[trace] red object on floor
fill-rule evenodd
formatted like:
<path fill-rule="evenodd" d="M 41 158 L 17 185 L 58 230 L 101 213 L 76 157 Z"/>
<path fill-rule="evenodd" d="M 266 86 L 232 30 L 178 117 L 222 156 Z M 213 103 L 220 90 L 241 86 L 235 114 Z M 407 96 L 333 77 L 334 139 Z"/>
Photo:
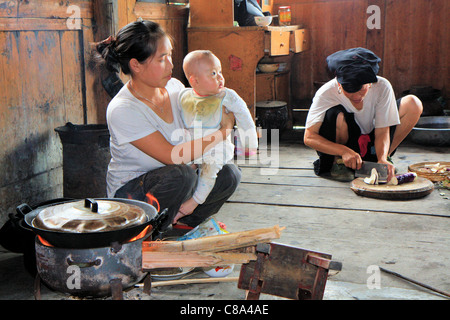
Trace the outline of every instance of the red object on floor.
<path fill-rule="evenodd" d="M 174 229 L 178 229 L 191 230 L 194 228 L 186 225 L 182 225 L 176 224 L 174 225 L 172 225 L 173 230 Z"/>

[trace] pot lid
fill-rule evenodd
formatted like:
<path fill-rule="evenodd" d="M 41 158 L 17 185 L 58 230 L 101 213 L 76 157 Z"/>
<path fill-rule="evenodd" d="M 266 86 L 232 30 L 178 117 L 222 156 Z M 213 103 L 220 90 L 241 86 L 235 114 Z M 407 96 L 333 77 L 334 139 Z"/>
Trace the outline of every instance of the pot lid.
<path fill-rule="evenodd" d="M 101 200 L 85 199 L 85 200 L 70 202 L 47 207 L 41 210 L 33 221 L 33 226 L 37 228 L 57 231 L 81 233 L 88 232 L 111 231 L 147 222 L 148 218 L 144 209 L 136 205 L 112 200 Z"/>

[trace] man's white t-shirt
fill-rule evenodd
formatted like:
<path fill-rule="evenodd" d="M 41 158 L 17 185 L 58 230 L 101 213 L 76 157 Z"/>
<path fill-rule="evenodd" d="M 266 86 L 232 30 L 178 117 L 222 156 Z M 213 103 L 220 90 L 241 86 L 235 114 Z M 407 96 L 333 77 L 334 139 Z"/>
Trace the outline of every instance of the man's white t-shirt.
<path fill-rule="evenodd" d="M 338 83 L 336 79 L 333 79 L 323 85 L 317 92 L 314 98 L 308 113 L 305 127 L 308 128 L 318 123 L 323 122 L 326 111 L 334 106 L 341 105 L 350 113 L 354 113 L 354 117 L 361 130 L 361 134 L 369 134 L 375 128 L 387 127 L 400 124 L 400 121 L 393 88 L 388 80 L 382 77 L 377 76 L 378 82 L 372 84 L 372 85 L 363 101 L 363 107 L 360 111 L 354 107 L 349 99 L 342 93 L 338 94 Z"/>
<path fill-rule="evenodd" d="M 172 123 L 168 123 L 163 120 L 150 108 L 134 96 L 125 85 L 110 102 L 107 109 L 107 122 L 109 131 L 111 136 L 110 143 L 111 160 L 108 167 L 107 178 L 107 193 L 108 197 L 112 198 L 118 189 L 131 180 L 147 172 L 164 166 L 164 164 L 149 156 L 132 145 L 130 142 L 137 140 L 157 131 L 161 133 L 170 144 L 175 145 L 184 142 L 184 132 L 183 125 L 177 105 L 178 94 L 185 86 L 178 80 L 173 78 L 167 83 L 166 88 L 170 99 L 174 121 Z"/>

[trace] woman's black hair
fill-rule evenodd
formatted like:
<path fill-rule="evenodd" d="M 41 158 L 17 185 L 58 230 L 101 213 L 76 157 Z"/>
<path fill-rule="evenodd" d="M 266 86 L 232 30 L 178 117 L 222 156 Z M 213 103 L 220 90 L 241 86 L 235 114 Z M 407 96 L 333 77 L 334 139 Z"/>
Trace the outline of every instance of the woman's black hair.
<path fill-rule="evenodd" d="M 158 40 L 164 37 L 168 36 L 158 23 L 150 21 L 140 20 L 131 23 L 123 27 L 117 34 L 115 39 L 111 37 L 97 44 L 96 49 L 101 55 L 105 61 L 106 68 L 111 72 L 119 72 L 121 69 L 124 74 L 130 74 L 129 61 L 134 58 L 141 63 L 156 53 Z"/>

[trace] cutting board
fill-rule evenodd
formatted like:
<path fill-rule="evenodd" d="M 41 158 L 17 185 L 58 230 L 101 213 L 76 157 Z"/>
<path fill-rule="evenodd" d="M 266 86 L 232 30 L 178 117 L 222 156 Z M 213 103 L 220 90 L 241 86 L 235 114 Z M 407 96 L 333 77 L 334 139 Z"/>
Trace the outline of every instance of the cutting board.
<path fill-rule="evenodd" d="M 351 189 L 358 195 L 372 198 L 392 200 L 405 200 L 421 198 L 431 193 L 434 188 L 434 184 L 428 179 L 418 176 L 415 181 L 398 185 L 389 185 L 385 184 L 375 185 L 370 185 L 365 183 L 362 178 L 357 178 L 351 182 Z"/>

